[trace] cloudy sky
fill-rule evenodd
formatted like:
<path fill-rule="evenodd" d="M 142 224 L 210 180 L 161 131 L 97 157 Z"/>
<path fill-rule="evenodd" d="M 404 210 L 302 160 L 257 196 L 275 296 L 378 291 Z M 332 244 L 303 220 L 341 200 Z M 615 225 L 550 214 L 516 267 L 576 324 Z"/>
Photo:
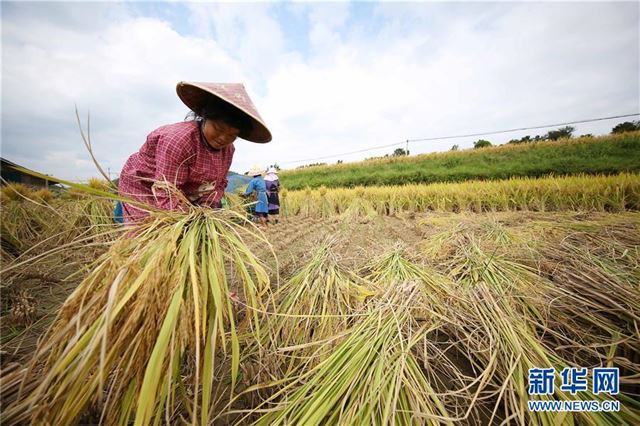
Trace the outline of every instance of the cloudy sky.
<path fill-rule="evenodd" d="M 274 138 L 270 144 L 260 145 L 238 140 L 232 170 L 244 173 L 254 162 L 264 166 L 276 162 L 286 169 L 304 164 L 301 160 L 332 156 L 322 162 L 352 161 L 393 152 L 394 147 L 348 155 L 344 153 L 411 139 L 490 131 L 640 112 L 639 61 L 640 3 L 587 2 L 481 3 L 474 2 L 348 3 L 221 3 L 143 2 L 121 3 L 68 2 L 13 3 L 2 1 L 2 156 L 18 164 L 66 179 L 79 180 L 98 175 L 81 140 L 73 112 L 76 104 L 82 116 L 91 113 L 91 135 L 95 153 L 103 168 L 116 177 L 129 155 L 138 150 L 149 132 L 162 125 L 182 120 L 187 110 L 174 93 L 177 81 L 243 82 Z M 447 150 L 455 143 L 465 149 L 478 138 L 410 143 L 411 154 Z M 577 133 L 605 134 L 622 119 L 575 126 Z M 528 134 L 544 134 L 548 129 L 484 137 L 498 144 Z"/>

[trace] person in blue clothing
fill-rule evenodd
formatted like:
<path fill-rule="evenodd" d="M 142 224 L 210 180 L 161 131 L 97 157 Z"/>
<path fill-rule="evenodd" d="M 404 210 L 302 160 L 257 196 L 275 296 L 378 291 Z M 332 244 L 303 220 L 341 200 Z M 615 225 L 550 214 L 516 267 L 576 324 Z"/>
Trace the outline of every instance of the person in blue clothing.
<path fill-rule="evenodd" d="M 124 224 L 123 211 L 122 202 L 120 201 L 116 201 L 116 203 L 114 211 L 114 220 L 115 222 L 120 224 Z"/>
<path fill-rule="evenodd" d="M 265 181 L 262 176 L 263 169 L 256 165 L 255 165 L 246 173 L 254 178 L 249 183 L 244 196 L 250 196 L 255 191 L 257 195 L 257 202 L 255 205 L 255 215 L 258 219 L 260 225 L 267 226 L 268 204 Z"/>

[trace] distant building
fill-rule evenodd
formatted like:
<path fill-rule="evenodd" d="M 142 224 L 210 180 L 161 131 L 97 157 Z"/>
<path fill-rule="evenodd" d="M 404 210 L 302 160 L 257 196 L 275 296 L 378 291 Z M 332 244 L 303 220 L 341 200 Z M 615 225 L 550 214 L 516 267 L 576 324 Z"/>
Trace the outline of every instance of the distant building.
<path fill-rule="evenodd" d="M 29 169 L 2 158 L 0 158 L 1 162 L 0 167 L 0 174 L 2 178 L 0 181 L 1 185 L 5 185 L 7 183 L 20 183 L 34 187 L 45 188 L 49 188 L 50 185 L 56 184 L 56 182 L 31 175 L 20 170 L 20 168 L 30 171 Z"/>

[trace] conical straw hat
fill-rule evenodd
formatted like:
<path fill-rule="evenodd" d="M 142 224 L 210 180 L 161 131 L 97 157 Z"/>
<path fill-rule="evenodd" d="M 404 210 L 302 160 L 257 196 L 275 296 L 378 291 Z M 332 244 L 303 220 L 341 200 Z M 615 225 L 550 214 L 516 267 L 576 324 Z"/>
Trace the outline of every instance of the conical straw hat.
<path fill-rule="evenodd" d="M 253 176 L 259 175 L 263 174 L 264 170 L 263 168 L 258 165 L 253 165 L 247 173 L 248 175 Z"/>
<path fill-rule="evenodd" d="M 182 81 L 177 84 L 176 90 L 178 95 L 185 105 L 197 114 L 201 112 L 202 108 L 212 101 L 218 101 L 223 102 L 235 108 L 246 115 L 249 119 L 251 123 L 250 128 L 240 129 L 239 137 L 252 142 L 261 143 L 265 143 L 272 140 L 272 136 L 251 100 L 243 85 L 239 83 L 219 83 L 197 82 L 186 82 Z"/>

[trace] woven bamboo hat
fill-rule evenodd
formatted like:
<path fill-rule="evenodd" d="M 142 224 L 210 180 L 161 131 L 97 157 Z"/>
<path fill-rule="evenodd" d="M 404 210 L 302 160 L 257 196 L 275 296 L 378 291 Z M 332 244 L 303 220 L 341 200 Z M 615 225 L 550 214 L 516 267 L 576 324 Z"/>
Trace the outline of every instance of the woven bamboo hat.
<path fill-rule="evenodd" d="M 254 164 L 246 174 L 250 176 L 254 176 L 261 175 L 264 173 L 264 169 L 258 165 L 256 164 Z"/>
<path fill-rule="evenodd" d="M 219 103 L 223 106 L 231 107 L 246 116 L 250 124 L 246 128 L 240 129 L 239 137 L 252 142 L 261 143 L 266 143 L 272 141 L 272 136 L 251 100 L 243 85 L 239 83 L 219 83 L 197 82 L 186 82 L 182 81 L 177 84 L 176 90 L 179 97 L 185 105 L 197 114 L 200 114 L 203 108 L 212 103 Z"/>

